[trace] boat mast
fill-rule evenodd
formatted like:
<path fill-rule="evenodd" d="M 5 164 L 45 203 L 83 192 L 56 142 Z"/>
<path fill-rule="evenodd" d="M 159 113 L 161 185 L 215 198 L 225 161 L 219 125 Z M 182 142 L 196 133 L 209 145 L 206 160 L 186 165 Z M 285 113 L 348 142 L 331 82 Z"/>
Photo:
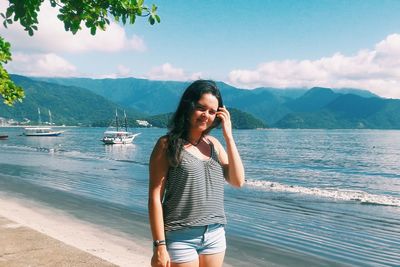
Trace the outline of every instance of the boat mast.
<path fill-rule="evenodd" d="M 125 131 L 128 132 L 127 119 L 127 117 L 124 109 L 124 115 L 125 127 Z"/>
<path fill-rule="evenodd" d="M 38 124 L 41 125 L 41 116 L 40 109 L 38 106 Z"/>
<path fill-rule="evenodd" d="M 49 121 L 50 127 L 52 124 L 52 117 L 51 112 L 52 111 L 48 110 L 49 116 Z"/>
<path fill-rule="evenodd" d="M 120 130 L 119 129 L 118 118 L 117 108 L 116 110 L 116 131 Z"/>

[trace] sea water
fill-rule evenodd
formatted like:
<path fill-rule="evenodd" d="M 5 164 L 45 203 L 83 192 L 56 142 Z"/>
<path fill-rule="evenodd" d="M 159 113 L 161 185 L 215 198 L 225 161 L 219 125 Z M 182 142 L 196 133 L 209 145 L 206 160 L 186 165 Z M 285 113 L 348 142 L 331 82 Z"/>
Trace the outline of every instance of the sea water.
<path fill-rule="evenodd" d="M 227 261 L 234 266 L 400 266 L 400 131 L 364 130 L 236 130 L 234 134 L 246 171 L 246 185 L 240 190 L 226 185 L 225 204 L 228 221 L 226 228 L 228 242 Z M 105 128 L 68 128 L 60 137 L 21 137 L 22 128 L 2 128 L 2 132 L 7 132 L 9 139 L 0 141 L 0 191 L 17 197 L 30 199 L 63 211 L 81 220 L 110 228 L 132 238 L 141 238 L 151 246 L 149 228 L 147 221 L 148 163 L 151 151 L 158 138 L 166 133 L 166 129 L 134 129 L 140 134 L 131 145 L 103 145 L 100 140 Z M 223 143 L 223 137 L 218 129 L 212 133 Z"/>

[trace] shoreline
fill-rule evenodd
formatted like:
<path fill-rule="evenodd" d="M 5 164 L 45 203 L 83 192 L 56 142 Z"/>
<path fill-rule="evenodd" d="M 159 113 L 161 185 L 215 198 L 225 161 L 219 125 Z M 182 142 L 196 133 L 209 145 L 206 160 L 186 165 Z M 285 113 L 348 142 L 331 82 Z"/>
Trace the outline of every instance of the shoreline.
<path fill-rule="evenodd" d="M 21 266 L 79 266 L 83 267 L 92 266 L 106 266 L 139 267 L 149 266 L 152 255 L 152 240 L 137 237 L 133 240 L 131 236 L 125 236 L 121 233 L 105 227 L 80 220 L 58 209 L 42 205 L 32 200 L 14 197 L 0 190 L 0 233 L 4 233 L 5 238 L 0 238 L 0 255 L 0 267 Z M 234 267 L 236 260 L 226 256 L 222 267 Z M 44 252 L 35 254 L 28 252 L 33 249 Z M 56 252 L 48 253 L 54 247 L 59 248 Z M 11 245 L 12 251 L 6 251 Z M 10 256 L 8 254 L 16 256 L 7 260 Z M 55 265 L 48 262 L 53 262 L 58 259 Z M 24 247 L 28 246 L 28 250 L 20 247 Z M 20 258 L 24 258 L 23 265 Z"/>
<path fill-rule="evenodd" d="M 104 267 L 117 266 L 109 262 L 99 258 L 93 255 L 68 245 L 46 235 L 0 216 L 0 267 L 36 266 L 75 266 L 80 267 L 95 266 Z"/>
<path fill-rule="evenodd" d="M 151 240 L 145 237 L 129 236 L 106 227 L 77 219 L 73 216 L 61 210 L 24 198 L 18 198 L 0 190 L 0 267 L 33 266 L 77 266 L 81 267 L 96 266 L 106 266 L 139 267 L 149 266 L 152 255 L 152 249 Z M 242 244 L 238 246 L 231 245 L 226 253 L 223 267 L 272 266 L 276 267 L 289 266 L 345 266 L 345 265 L 318 258 L 308 256 L 298 252 L 278 248 L 273 246 L 261 247 L 251 242 L 245 242 L 240 236 L 227 236 L 228 242 L 232 244 Z"/>
<path fill-rule="evenodd" d="M 44 248 L 51 247 L 59 241 L 63 243 L 61 246 L 61 254 L 70 253 L 68 247 L 72 247 L 77 249 L 75 252 L 71 253 L 72 257 L 82 257 L 94 260 L 96 257 L 103 260 L 104 266 L 111 266 L 115 265 L 136 267 L 149 266 L 152 253 L 151 248 L 148 244 L 140 245 L 137 240 L 133 240 L 114 234 L 108 229 L 102 229 L 100 226 L 80 221 L 60 211 L 41 206 L 31 201 L 24 199 L 20 199 L 12 198 L 8 196 L 0 195 L 0 221 L 4 221 L 2 230 L 9 232 L 18 228 L 18 231 L 24 232 L 28 231 L 30 236 L 35 236 L 28 241 L 32 244 L 38 244 L 45 239 L 54 239 L 45 243 Z M 78 252 L 87 253 L 95 257 L 83 256 Z M 19 240 L 14 240 L 18 235 L 11 235 L 13 243 Z M 92 261 L 87 264 L 81 266 L 94 266 Z M 26 251 L 22 251 L 20 256 L 25 257 Z M 0 257 L 0 267 L 2 264 L 2 257 Z M 10 243 L 8 239 L 2 242 Z M 37 257 L 47 257 L 46 253 L 45 255 Z"/>

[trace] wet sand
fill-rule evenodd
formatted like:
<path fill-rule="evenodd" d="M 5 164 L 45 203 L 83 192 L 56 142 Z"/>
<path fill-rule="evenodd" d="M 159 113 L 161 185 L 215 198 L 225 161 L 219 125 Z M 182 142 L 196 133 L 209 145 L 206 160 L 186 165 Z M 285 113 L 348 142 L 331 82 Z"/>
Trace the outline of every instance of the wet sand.
<path fill-rule="evenodd" d="M 48 210 L 30 203 L 21 203 L 22 200 L 0 197 L 0 267 L 27 266 L 118 266 L 142 267 L 150 265 L 151 253 L 151 240 L 132 240 L 116 235 L 98 227 L 69 217 L 54 210 Z"/>
<path fill-rule="evenodd" d="M 103 267 L 115 265 L 100 258 L 78 249 L 68 245 L 46 235 L 0 216 L 0 266 L 8 267 L 27 266 L 76 266 L 80 267 L 89 266 L 96 266 Z"/>

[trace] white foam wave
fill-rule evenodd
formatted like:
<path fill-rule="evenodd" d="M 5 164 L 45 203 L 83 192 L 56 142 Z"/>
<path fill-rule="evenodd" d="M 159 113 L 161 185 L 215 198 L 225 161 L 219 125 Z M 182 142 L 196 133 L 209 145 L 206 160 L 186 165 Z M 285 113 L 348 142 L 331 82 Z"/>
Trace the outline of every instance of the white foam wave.
<path fill-rule="evenodd" d="M 272 191 L 294 193 L 310 195 L 321 197 L 330 198 L 335 200 L 348 201 L 355 201 L 367 204 L 387 205 L 392 206 L 396 206 L 400 207 L 400 198 L 392 196 L 372 194 L 364 191 L 333 188 L 311 188 L 293 185 L 287 185 L 275 182 L 270 181 L 248 180 L 245 185 L 263 190 Z"/>
<path fill-rule="evenodd" d="M 60 144 L 59 144 L 52 146 L 46 147 L 38 146 L 16 145 L 10 145 L 6 144 L 6 145 L 1 146 L 1 148 L 13 150 L 12 151 L 30 152 L 34 152 L 47 153 L 53 155 L 62 155 L 66 157 L 72 158 L 83 159 L 102 159 L 105 157 L 102 157 L 94 153 L 93 154 L 81 152 L 82 151 L 72 150 L 67 150 Z"/>
<path fill-rule="evenodd" d="M 4 149 L 8 149 L 20 151 L 33 151 L 38 150 L 34 147 L 19 145 L 12 145 L 6 144 L 1 146 Z"/>

